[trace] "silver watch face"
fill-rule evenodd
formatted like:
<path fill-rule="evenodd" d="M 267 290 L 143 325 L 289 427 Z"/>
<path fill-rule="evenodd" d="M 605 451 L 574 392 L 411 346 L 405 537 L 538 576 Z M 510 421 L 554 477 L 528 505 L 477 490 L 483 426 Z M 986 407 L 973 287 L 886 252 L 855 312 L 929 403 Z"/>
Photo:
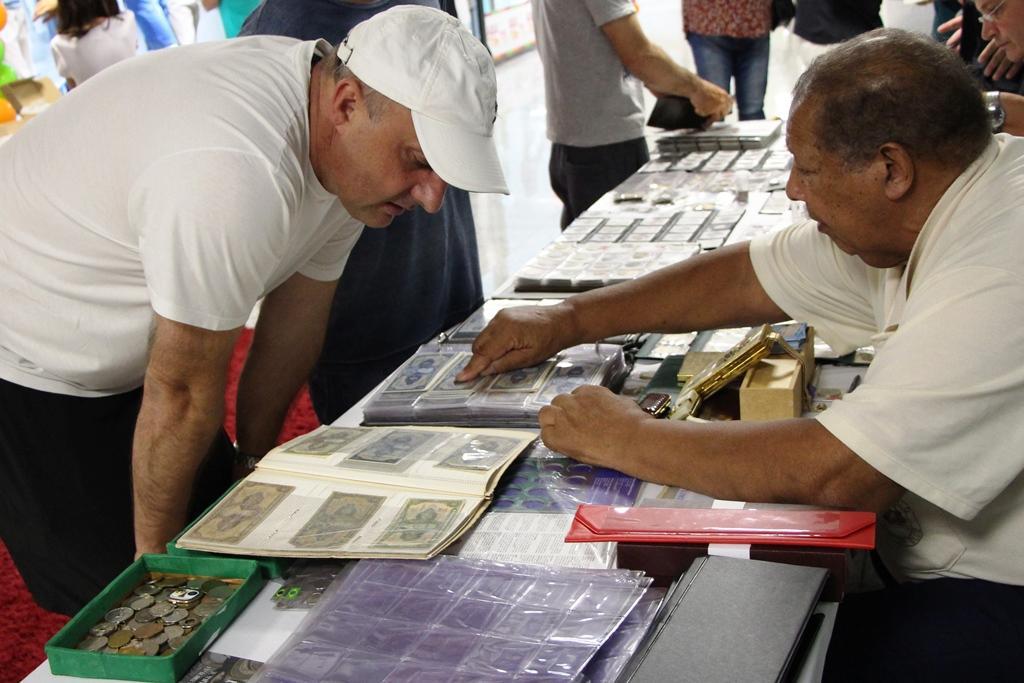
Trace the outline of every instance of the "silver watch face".
<path fill-rule="evenodd" d="M 989 111 L 993 132 L 997 133 L 1001 131 L 1005 122 L 1005 111 L 1001 108 L 996 108 Z"/>
<path fill-rule="evenodd" d="M 987 111 L 989 115 L 993 132 L 1000 132 L 1005 124 L 1006 115 L 1000 101 L 998 92 L 988 92 L 985 97 Z"/>

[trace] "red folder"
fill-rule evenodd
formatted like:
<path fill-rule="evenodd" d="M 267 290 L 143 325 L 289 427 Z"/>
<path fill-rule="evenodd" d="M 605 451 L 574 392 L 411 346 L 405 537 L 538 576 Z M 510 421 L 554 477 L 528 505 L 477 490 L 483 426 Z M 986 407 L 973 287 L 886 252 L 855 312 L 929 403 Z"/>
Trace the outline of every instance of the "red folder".
<path fill-rule="evenodd" d="M 628 507 L 583 504 L 579 505 L 565 542 L 633 542 L 662 543 L 791 545 L 856 549 L 872 549 L 875 545 L 875 514 L 870 512 L 825 510 L 729 509 L 711 509 Z"/>

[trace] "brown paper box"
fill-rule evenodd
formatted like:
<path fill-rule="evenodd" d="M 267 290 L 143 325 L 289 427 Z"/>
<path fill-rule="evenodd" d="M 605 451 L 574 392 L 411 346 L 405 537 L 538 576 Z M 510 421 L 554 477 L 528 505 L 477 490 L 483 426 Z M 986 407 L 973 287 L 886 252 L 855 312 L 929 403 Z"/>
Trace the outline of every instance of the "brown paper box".
<path fill-rule="evenodd" d="M 747 371 L 740 388 L 740 419 L 750 421 L 772 420 L 799 417 L 802 411 L 803 387 L 803 373 L 801 363 L 791 358 L 766 358 Z"/>

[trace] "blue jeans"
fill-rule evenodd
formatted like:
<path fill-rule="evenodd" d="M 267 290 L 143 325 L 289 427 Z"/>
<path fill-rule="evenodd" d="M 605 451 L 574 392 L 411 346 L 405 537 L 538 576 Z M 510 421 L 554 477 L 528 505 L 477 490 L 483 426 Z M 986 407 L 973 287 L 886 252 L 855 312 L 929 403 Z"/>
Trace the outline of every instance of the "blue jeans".
<path fill-rule="evenodd" d="M 764 119 L 763 105 L 767 82 L 769 54 L 769 35 L 753 38 L 737 38 L 725 36 L 710 36 L 689 32 L 687 38 L 694 56 L 698 76 L 730 91 L 730 81 L 735 77 L 736 85 L 735 95 L 740 120 Z"/>
<path fill-rule="evenodd" d="M 137 24 L 146 44 L 147 50 L 154 50 L 176 45 L 177 40 L 168 18 L 166 0 L 124 0 L 126 8 L 132 11 L 135 15 Z"/>

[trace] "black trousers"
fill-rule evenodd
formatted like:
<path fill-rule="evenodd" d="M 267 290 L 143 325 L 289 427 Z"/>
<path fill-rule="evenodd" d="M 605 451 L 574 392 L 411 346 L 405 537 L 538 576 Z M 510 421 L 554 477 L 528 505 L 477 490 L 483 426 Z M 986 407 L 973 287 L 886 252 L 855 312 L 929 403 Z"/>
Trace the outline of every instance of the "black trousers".
<path fill-rule="evenodd" d="M 549 165 L 549 173 L 552 188 L 563 204 L 560 224 L 563 229 L 607 192 L 621 183 L 650 159 L 646 141 L 643 137 L 617 143 L 590 147 L 577 147 L 553 143 Z"/>
<path fill-rule="evenodd" d="M 383 358 L 352 363 L 318 363 L 312 372 L 309 382 L 310 398 L 317 416 L 321 423 L 330 424 L 371 391 L 415 352 L 416 347 L 399 351 Z"/>
<path fill-rule="evenodd" d="M 899 585 L 876 591 L 848 596 L 840 606 L 826 661 L 824 681 L 958 681 L 1021 681 L 1024 673 L 1024 587 L 967 579 L 943 578 Z"/>
<path fill-rule="evenodd" d="M 85 398 L 38 391 L 0 380 L 0 534 L 36 602 L 47 610 L 72 615 L 131 563 L 135 553 L 132 505 L 131 458 L 134 429 L 142 398 L 142 389 L 109 397 Z M 190 517 L 199 513 L 217 498 L 231 483 L 231 443 L 221 430 L 201 468 L 190 503 Z"/>

